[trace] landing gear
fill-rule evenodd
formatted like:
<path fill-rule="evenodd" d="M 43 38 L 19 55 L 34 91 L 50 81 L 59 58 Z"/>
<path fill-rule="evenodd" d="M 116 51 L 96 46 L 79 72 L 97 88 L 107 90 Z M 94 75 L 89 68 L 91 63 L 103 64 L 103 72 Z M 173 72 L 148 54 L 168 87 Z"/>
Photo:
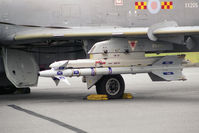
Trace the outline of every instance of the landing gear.
<path fill-rule="evenodd" d="M 125 84 L 123 79 L 121 75 L 107 75 L 109 76 L 104 76 L 97 82 L 96 86 L 96 90 L 97 94 L 104 94 L 108 95 L 108 98 L 111 99 L 115 99 L 122 98 L 122 97 L 124 93 L 125 88 Z"/>

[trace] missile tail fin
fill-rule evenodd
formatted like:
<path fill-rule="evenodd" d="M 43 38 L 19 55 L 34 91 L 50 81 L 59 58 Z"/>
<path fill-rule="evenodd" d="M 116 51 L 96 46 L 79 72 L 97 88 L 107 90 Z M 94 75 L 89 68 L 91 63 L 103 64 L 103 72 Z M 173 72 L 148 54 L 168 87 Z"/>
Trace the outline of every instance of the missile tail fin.
<path fill-rule="evenodd" d="M 182 62 L 184 61 L 185 55 L 170 55 L 172 56 L 167 56 L 163 57 L 152 65 L 153 66 L 170 67 L 178 67 L 182 66 Z"/>
<path fill-rule="evenodd" d="M 57 87 L 59 85 L 60 81 L 60 80 L 64 82 L 68 85 L 72 85 L 71 84 L 66 77 L 62 76 L 57 76 L 52 78 L 56 85 Z"/>
<path fill-rule="evenodd" d="M 169 81 L 182 80 L 186 80 L 182 73 L 182 63 L 184 59 L 185 55 L 179 56 L 173 55 L 175 56 L 166 56 L 162 58 L 158 61 L 153 64 L 152 67 L 157 68 L 162 68 L 160 69 L 155 69 L 151 71 L 153 72 L 148 73 L 150 77 L 153 81 Z"/>
<path fill-rule="evenodd" d="M 55 83 L 57 87 L 60 81 L 60 79 L 56 77 L 52 77 L 52 78 Z"/>
<path fill-rule="evenodd" d="M 183 72 L 179 69 L 167 69 L 163 70 L 157 70 L 153 71 L 150 73 L 148 73 L 150 77 L 152 80 L 153 81 L 171 81 L 182 80 L 186 80 L 182 73 Z"/>

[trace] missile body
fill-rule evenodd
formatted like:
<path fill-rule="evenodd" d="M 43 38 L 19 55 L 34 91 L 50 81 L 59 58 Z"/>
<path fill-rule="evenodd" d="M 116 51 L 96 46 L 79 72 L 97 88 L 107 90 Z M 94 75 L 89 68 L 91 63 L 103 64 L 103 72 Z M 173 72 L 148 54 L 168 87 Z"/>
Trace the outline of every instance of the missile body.
<path fill-rule="evenodd" d="M 70 77 L 87 76 L 105 75 L 123 74 L 128 74 L 145 73 L 149 73 L 153 71 L 161 70 L 165 70 L 165 73 L 167 69 L 179 69 L 179 67 L 164 67 L 166 68 L 159 67 L 153 66 L 155 67 L 150 66 L 140 67 L 134 66 L 132 67 L 112 67 L 104 68 L 88 68 L 74 69 L 56 70 L 54 69 L 41 71 L 40 74 L 41 77 L 52 77 L 61 76 Z"/>
<path fill-rule="evenodd" d="M 49 70 L 41 71 L 40 74 L 41 77 L 48 77 L 63 76 L 67 77 L 80 76 L 88 76 L 105 75 L 122 74 L 138 73 L 145 72 L 150 72 L 149 68 L 147 71 L 147 67 L 145 68 L 129 67 L 112 67 L 114 68 L 109 67 L 107 68 L 89 68 L 73 69 L 57 70 L 53 69 Z"/>

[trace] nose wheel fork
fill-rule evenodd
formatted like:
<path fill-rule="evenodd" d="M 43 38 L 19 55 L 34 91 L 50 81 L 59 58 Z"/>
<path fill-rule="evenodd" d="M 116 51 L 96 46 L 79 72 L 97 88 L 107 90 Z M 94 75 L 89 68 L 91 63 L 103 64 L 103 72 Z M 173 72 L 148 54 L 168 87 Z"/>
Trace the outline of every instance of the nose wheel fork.
<path fill-rule="evenodd" d="M 108 98 L 111 99 L 115 99 L 122 98 L 122 97 L 124 93 L 125 88 L 125 84 L 123 79 L 121 75 L 107 75 L 103 76 L 97 83 L 96 86 L 96 90 L 97 94 L 103 94 L 108 95 Z"/>

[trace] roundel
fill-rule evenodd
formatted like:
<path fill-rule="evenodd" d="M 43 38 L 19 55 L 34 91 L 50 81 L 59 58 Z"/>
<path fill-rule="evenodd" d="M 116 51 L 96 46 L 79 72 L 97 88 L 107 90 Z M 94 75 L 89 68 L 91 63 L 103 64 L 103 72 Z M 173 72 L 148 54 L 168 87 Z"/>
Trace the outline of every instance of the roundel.
<path fill-rule="evenodd" d="M 149 0 L 147 7 L 150 13 L 155 14 L 159 12 L 161 8 L 161 4 L 159 0 Z"/>

